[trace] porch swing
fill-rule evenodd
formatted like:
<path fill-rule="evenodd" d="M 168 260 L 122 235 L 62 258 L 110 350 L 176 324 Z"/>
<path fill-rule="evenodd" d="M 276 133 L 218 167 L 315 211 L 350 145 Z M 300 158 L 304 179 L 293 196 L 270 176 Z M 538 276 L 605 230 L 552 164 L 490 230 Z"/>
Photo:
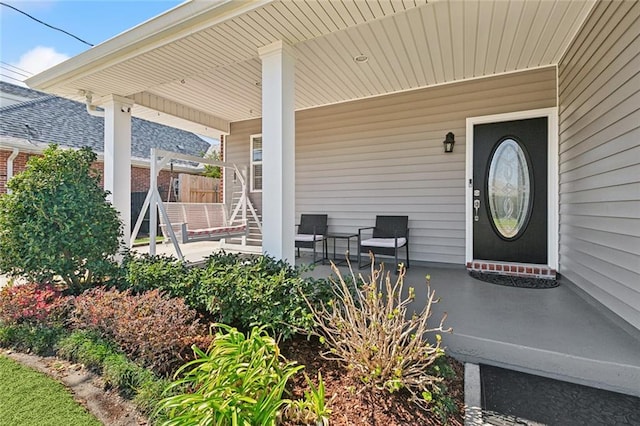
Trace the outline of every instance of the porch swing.
<path fill-rule="evenodd" d="M 256 212 L 247 195 L 247 188 L 245 174 L 241 173 L 237 166 L 229 163 L 152 148 L 151 152 L 150 187 L 133 230 L 131 238 L 132 244 L 138 234 L 146 213 L 150 206 L 157 207 L 160 219 L 160 224 L 163 235 L 171 241 L 177 255 L 180 260 L 184 259 L 180 244 L 204 240 L 224 242 L 225 238 L 241 237 L 242 245 L 245 246 L 248 229 L 247 212 L 249 211 L 261 232 L 261 225 Z M 242 187 L 240 198 L 230 214 L 225 203 L 197 203 L 163 202 L 159 194 L 157 181 L 159 172 L 172 160 L 181 160 L 218 166 L 233 169 Z M 149 252 L 152 256 L 156 254 L 157 221 L 158 217 L 152 208 L 149 222 L 150 245 Z"/>

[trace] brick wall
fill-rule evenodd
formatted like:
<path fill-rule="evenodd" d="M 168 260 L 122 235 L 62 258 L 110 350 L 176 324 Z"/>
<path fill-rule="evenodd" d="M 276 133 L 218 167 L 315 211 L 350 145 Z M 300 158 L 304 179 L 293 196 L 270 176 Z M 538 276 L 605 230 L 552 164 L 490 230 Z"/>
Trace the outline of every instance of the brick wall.
<path fill-rule="evenodd" d="M 11 150 L 0 150 L 0 194 L 6 193 L 7 191 L 6 185 L 7 181 L 7 161 L 10 156 L 12 152 Z M 14 175 L 24 170 L 26 166 L 27 160 L 34 154 L 21 153 L 20 152 L 13 162 L 13 171 Z"/>

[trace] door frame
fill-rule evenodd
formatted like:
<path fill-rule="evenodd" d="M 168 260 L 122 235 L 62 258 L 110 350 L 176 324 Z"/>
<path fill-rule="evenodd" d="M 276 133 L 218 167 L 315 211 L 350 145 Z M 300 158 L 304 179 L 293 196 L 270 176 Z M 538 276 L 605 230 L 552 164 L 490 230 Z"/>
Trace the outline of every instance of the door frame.
<path fill-rule="evenodd" d="M 473 225 L 472 216 L 473 208 L 472 204 L 473 186 L 473 167 L 474 125 L 543 117 L 548 119 L 547 137 L 548 141 L 547 176 L 547 254 L 548 266 L 553 270 L 558 270 L 558 254 L 559 208 L 558 195 L 559 191 L 558 168 L 558 107 L 547 108 L 466 118 L 466 155 L 465 178 L 465 263 L 483 259 L 473 259 Z"/>

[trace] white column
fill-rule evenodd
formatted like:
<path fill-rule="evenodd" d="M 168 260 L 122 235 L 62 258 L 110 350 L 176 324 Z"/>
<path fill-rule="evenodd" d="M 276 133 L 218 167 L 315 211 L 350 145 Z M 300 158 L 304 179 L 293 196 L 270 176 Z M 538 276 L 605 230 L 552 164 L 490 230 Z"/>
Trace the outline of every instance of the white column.
<path fill-rule="evenodd" d="M 262 63 L 262 109 L 263 177 L 262 210 L 263 222 L 263 252 L 294 264 L 295 206 L 295 114 L 294 110 L 295 72 L 295 61 L 291 47 L 280 41 L 279 41 L 258 50 Z"/>
<path fill-rule="evenodd" d="M 121 220 L 123 224 L 123 243 L 128 247 L 130 242 L 131 222 L 131 110 L 134 101 L 115 95 L 111 95 L 103 99 L 102 106 L 105 110 L 104 121 L 104 189 L 111 193 L 110 200 L 115 208 L 119 211 Z"/>

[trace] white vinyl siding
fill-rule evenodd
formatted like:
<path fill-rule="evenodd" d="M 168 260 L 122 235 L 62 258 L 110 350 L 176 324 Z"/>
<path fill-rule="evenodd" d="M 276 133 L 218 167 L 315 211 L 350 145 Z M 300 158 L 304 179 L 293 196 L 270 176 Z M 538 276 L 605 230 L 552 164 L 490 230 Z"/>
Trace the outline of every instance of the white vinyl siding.
<path fill-rule="evenodd" d="M 640 2 L 599 2 L 559 64 L 560 210 L 560 272 L 587 293 L 640 330 L 640 50 Z"/>
<path fill-rule="evenodd" d="M 356 232 L 359 227 L 373 226 L 377 214 L 409 215 L 411 260 L 463 264 L 465 255 L 465 133 L 467 117 L 543 108 L 556 106 L 556 68 L 547 68 L 401 93 L 296 112 L 296 218 L 302 213 L 325 213 L 329 215 L 329 229 L 335 232 Z M 231 123 L 227 161 L 248 163 L 249 135 L 260 132 L 261 120 Z M 449 131 L 455 133 L 454 153 L 444 154 L 443 140 Z M 265 174 L 270 171 L 265 163 Z"/>
<path fill-rule="evenodd" d="M 249 153 L 251 148 L 251 136 L 261 132 L 261 120 L 253 120 L 233 123 L 232 133 L 225 137 L 225 161 L 231 163 L 235 163 L 243 175 L 250 180 L 250 157 Z M 231 205 L 234 201 L 234 191 L 240 191 L 239 185 L 234 183 L 232 179 L 231 172 L 225 175 L 225 202 Z M 252 192 L 248 196 L 260 214 L 261 211 L 262 192 Z M 250 185 L 249 180 L 246 184 Z"/>

